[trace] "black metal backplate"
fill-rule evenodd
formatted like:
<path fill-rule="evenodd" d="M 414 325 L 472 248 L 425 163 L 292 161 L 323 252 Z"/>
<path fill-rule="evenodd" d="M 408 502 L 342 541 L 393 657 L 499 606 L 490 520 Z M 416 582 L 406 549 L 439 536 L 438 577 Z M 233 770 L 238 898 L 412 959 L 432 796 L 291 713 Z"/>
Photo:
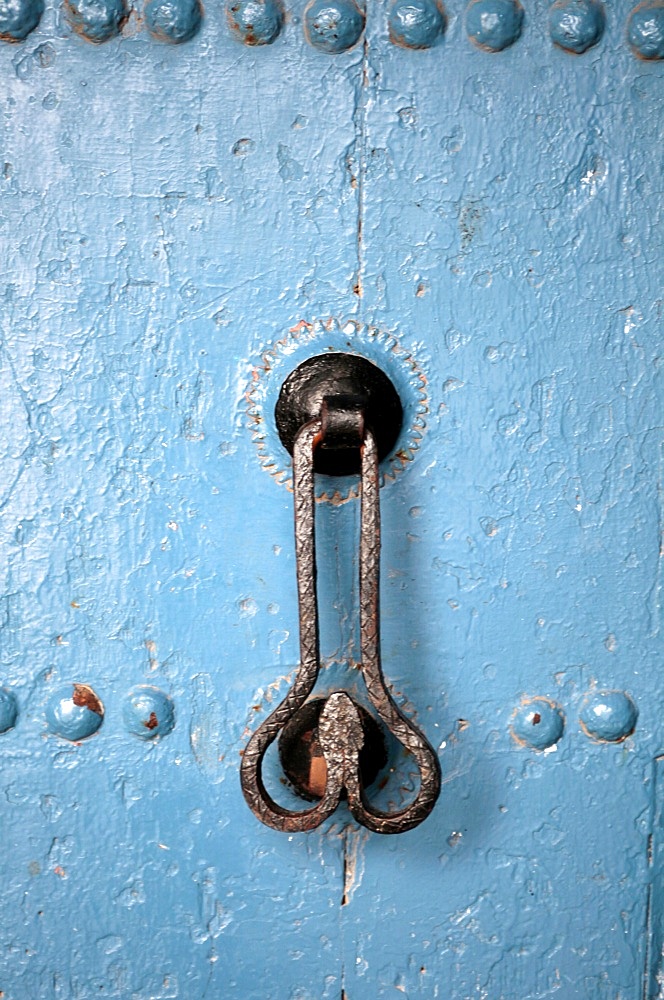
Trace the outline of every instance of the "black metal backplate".
<path fill-rule="evenodd" d="M 324 399 L 334 400 L 343 396 L 360 402 L 363 412 L 365 425 L 371 430 L 376 440 L 380 461 L 394 449 L 403 421 L 402 405 L 393 383 L 384 372 L 371 362 L 360 356 L 336 352 L 311 357 L 298 366 L 283 383 L 275 410 L 275 418 L 280 438 L 285 448 L 292 454 L 295 438 L 303 425 L 321 416 Z M 315 468 L 317 472 L 334 476 L 357 474 L 360 469 L 359 448 L 339 447 L 338 443 L 323 440 L 315 455 Z"/>

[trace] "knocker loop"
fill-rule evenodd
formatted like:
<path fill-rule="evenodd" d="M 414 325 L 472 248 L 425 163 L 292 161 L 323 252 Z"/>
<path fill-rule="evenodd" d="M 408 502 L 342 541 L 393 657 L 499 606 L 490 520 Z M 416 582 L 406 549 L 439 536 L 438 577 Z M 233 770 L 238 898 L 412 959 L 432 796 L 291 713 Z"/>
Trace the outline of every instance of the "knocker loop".
<path fill-rule="evenodd" d="M 336 378 L 334 395 L 325 395 L 317 401 L 319 415 L 305 423 L 295 435 L 293 450 L 293 479 L 296 557 L 300 636 L 300 665 L 288 695 L 251 737 L 242 757 L 241 784 L 247 804 L 263 823 L 281 831 L 311 831 L 333 813 L 345 792 L 351 814 L 362 826 L 379 833 L 398 833 L 415 827 L 429 815 L 440 792 L 440 769 L 438 759 L 427 739 L 396 705 L 387 688 L 382 673 L 379 648 L 379 568 L 380 546 L 379 455 L 376 437 L 367 420 L 367 400 L 362 395 L 339 392 Z M 339 690 L 328 696 L 318 722 L 318 735 L 326 766 L 326 778 L 323 795 L 313 807 L 302 811 L 287 810 L 272 799 L 262 780 L 262 761 L 268 748 L 291 718 L 302 708 L 314 688 L 320 668 L 315 539 L 315 461 L 323 448 L 360 451 L 361 494 L 359 580 L 361 670 L 370 702 L 384 725 L 413 757 L 420 771 L 420 789 L 414 800 L 403 809 L 389 814 L 372 807 L 365 796 L 359 760 L 365 737 L 359 708 L 348 693 Z M 318 361 L 347 356 L 328 355 Z"/>

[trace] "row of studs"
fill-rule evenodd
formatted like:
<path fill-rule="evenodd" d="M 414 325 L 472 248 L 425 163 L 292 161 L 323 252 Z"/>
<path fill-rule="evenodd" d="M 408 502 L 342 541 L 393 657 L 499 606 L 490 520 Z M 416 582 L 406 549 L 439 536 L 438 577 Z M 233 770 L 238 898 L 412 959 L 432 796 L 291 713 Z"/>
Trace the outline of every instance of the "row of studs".
<path fill-rule="evenodd" d="M 354 0 L 311 0 L 304 12 L 304 31 L 309 44 L 331 55 L 347 50 L 358 42 L 364 30 L 365 14 Z M 485 51 L 498 52 L 513 44 L 520 36 L 523 24 L 523 9 L 518 0 L 470 0 L 466 16 L 466 31 L 471 41 Z M 605 14 L 601 0 L 555 0 L 550 10 L 549 29 L 553 42 L 562 49 L 575 54 L 583 53 L 598 42 L 604 30 Z M 445 32 L 446 20 L 442 4 L 434 0 L 393 0 L 388 19 L 390 41 L 396 45 L 412 49 L 430 49 Z M 249 46 L 272 44 L 281 32 L 284 22 L 284 10 L 280 0 L 227 0 L 226 11 L 230 28 L 240 41 Z M 64 0 L 65 13 L 72 28 L 89 41 L 101 43 L 119 35 L 131 12 L 125 0 Z M 200 0 L 148 0 L 145 9 L 145 22 L 150 33 L 158 40 L 178 44 L 190 39 L 199 31 L 203 12 Z M 645 0 L 631 11 L 628 23 L 628 41 L 634 52 L 643 59 L 664 59 L 664 3 L 660 0 Z M 22 41 L 39 24 L 44 8 L 44 0 L 15 0 L 0 7 L 0 39 L 12 42 Z"/>
<path fill-rule="evenodd" d="M 594 690 L 586 698 L 581 709 L 579 721 L 582 731 L 597 743 L 620 743 L 634 732 L 638 716 L 638 710 L 633 700 L 626 692 L 614 690 Z M 514 739 L 521 745 L 540 751 L 548 749 L 556 744 L 562 737 L 565 724 L 565 717 L 561 707 L 555 702 L 545 697 L 525 698 L 521 705 L 514 711 L 510 728 Z"/>
<path fill-rule="evenodd" d="M 48 730 L 53 734 L 73 742 L 84 740 L 96 733 L 102 724 L 105 712 L 102 702 L 90 686 L 78 683 L 72 683 L 59 688 L 52 696 L 47 705 L 45 714 Z M 171 698 L 157 687 L 142 685 L 131 690 L 125 698 L 123 709 L 123 717 L 126 728 L 141 739 L 149 740 L 169 734 L 175 725 L 174 707 Z M 7 688 L 0 688 L 0 733 L 4 733 L 15 727 L 19 714 L 19 706 L 15 694 Z"/>
<path fill-rule="evenodd" d="M 103 704 L 92 688 L 84 684 L 73 683 L 58 689 L 52 696 L 46 708 L 46 721 L 50 733 L 77 743 L 91 736 L 101 727 L 104 716 Z M 620 743 L 634 732 L 638 716 L 636 705 L 626 692 L 612 690 L 595 690 L 586 698 L 580 713 L 581 729 L 595 742 Z M 540 696 L 523 700 L 513 714 L 511 726 L 512 735 L 519 744 L 540 751 L 548 749 L 557 743 L 563 735 L 565 719 L 561 706 L 547 698 Z M 173 702 L 164 692 L 153 686 L 142 685 L 131 690 L 125 698 L 123 716 L 127 730 L 142 739 L 148 740 L 171 733 L 175 723 Z M 9 731 L 16 725 L 19 712 L 16 696 L 8 688 L 0 688 L 0 734 Z"/>

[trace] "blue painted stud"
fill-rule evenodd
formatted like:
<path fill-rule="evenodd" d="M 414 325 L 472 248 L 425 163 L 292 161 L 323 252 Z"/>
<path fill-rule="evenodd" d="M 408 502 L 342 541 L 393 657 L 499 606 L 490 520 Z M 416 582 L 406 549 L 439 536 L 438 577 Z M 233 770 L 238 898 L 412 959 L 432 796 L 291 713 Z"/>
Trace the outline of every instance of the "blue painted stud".
<path fill-rule="evenodd" d="M 93 735 L 102 724 L 104 713 L 103 704 L 89 685 L 77 684 L 68 684 L 55 692 L 48 704 L 46 711 L 46 719 L 49 730 L 54 734 L 68 740 L 77 742 Z"/>
<path fill-rule="evenodd" d="M 597 742 L 621 742 L 634 732 L 638 716 L 637 707 L 629 695 L 622 691 L 611 690 L 607 691 L 594 691 L 587 697 L 581 710 L 580 719 L 581 728 L 592 739 Z"/>
<path fill-rule="evenodd" d="M 396 0 L 389 13 L 388 21 L 389 37 L 393 44 L 414 49 L 426 49 L 432 47 L 445 30 L 445 20 L 443 12 L 435 0 Z"/>
<path fill-rule="evenodd" d="M 156 687 L 148 686 L 140 686 L 133 689 L 126 698 L 123 714 L 126 727 L 132 733 L 142 739 L 149 740 L 171 733 L 175 723 L 173 702 L 170 697 Z"/>
<path fill-rule="evenodd" d="M 18 704 L 15 696 L 12 691 L 6 688 L 0 688 L 0 734 L 7 732 L 16 725 L 18 714 Z"/>
<path fill-rule="evenodd" d="M 484 50 L 494 52 L 500 51 L 512 45 L 520 36 L 523 22 L 523 10 L 517 0 L 472 0 L 468 7 L 466 15 L 466 29 L 468 36 L 473 43 Z"/>
<path fill-rule="evenodd" d="M 227 19 L 232 33 L 243 43 L 250 46 L 264 45 L 273 43 L 278 36 L 282 28 L 284 18 L 282 5 L 276 0 L 228 0 L 226 8 Z"/>
<path fill-rule="evenodd" d="M 557 0 L 551 7 L 549 15 L 549 27 L 551 38 L 557 46 L 570 53 L 581 54 L 598 42 L 604 30 L 605 18 L 603 6 L 596 0 Z"/>
<path fill-rule="evenodd" d="M 199 30 L 202 19 L 202 8 L 199 0 L 150 0 L 145 9 L 145 19 L 149 32 L 160 41 L 173 44 L 181 44 L 193 38 Z"/>
<path fill-rule="evenodd" d="M 333 54 L 339 53 L 352 47 L 360 39 L 364 26 L 364 14 L 353 0 L 313 0 L 304 11 L 304 28 L 306 36 L 311 45 L 322 51 Z"/>
<path fill-rule="evenodd" d="M 19 42 L 26 38 L 38 25 L 44 10 L 43 0 L 0 0 L 0 39 L 9 42 Z"/>
<path fill-rule="evenodd" d="M 520 706 L 514 712 L 511 725 L 512 736 L 521 745 L 540 751 L 550 748 L 558 742 L 563 735 L 565 719 L 561 707 L 548 698 L 540 696 L 524 700 Z"/>
<path fill-rule="evenodd" d="M 646 60 L 660 60 L 664 58 L 664 4 L 659 0 L 645 0 L 630 13 L 628 25 L 628 42 L 637 56 Z"/>
<path fill-rule="evenodd" d="M 85 39 L 94 43 L 103 43 L 119 35 L 128 17 L 129 12 L 124 0 L 65 0 L 64 8 L 67 19 L 74 31 Z"/>

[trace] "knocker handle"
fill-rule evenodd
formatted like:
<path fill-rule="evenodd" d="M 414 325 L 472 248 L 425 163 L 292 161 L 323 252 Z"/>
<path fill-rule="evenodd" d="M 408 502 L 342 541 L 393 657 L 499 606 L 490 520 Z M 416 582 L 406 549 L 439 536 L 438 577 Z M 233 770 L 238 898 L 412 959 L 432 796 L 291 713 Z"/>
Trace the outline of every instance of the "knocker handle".
<path fill-rule="evenodd" d="M 424 735 L 399 709 L 387 689 L 381 670 L 379 639 L 379 578 L 380 543 L 379 458 L 393 446 L 401 424 L 401 406 L 391 382 L 367 360 L 347 355 L 327 355 L 307 361 L 284 384 L 276 413 L 283 439 L 292 444 L 296 558 L 300 639 L 300 662 L 294 682 L 285 699 L 250 738 L 241 765 L 241 784 L 249 806 L 262 822 L 276 829 L 290 831 L 314 829 L 335 810 L 345 792 L 351 813 L 360 824 L 378 833 L 400 833 L 417 825 L 429 815 L 440 792 L 440 769 L 437 756 Z M 370 702 L 384 725 L 413 757 L 420 771 L 420 788 L 414 800 L 402 810 L 387 813 L 371 807 L 363 786 L 361 760 L 365 736 L 361 709 L 346 692 L 336 691 L 328 697 L 318 721 L 318 733 L 325 766 L 325 781 L 322 796 L 313 808 L 297 811 L 282 808 L 267 792 L 262 777 L 262 761 L 269 746 L 305 704 L 315 685 L 320 666 L 315 540 L 315 471 L 320 463 L 327 470 L 360 468 L 361 502 L 359 567 L 361 668 Z M 287 406 L 295 382 L 297 406 Z M 377 422 L 376 413 L 379 409 L 393 419 Z M 290 432 L 297 420 L 304 420 L 293 436 Z"/>

